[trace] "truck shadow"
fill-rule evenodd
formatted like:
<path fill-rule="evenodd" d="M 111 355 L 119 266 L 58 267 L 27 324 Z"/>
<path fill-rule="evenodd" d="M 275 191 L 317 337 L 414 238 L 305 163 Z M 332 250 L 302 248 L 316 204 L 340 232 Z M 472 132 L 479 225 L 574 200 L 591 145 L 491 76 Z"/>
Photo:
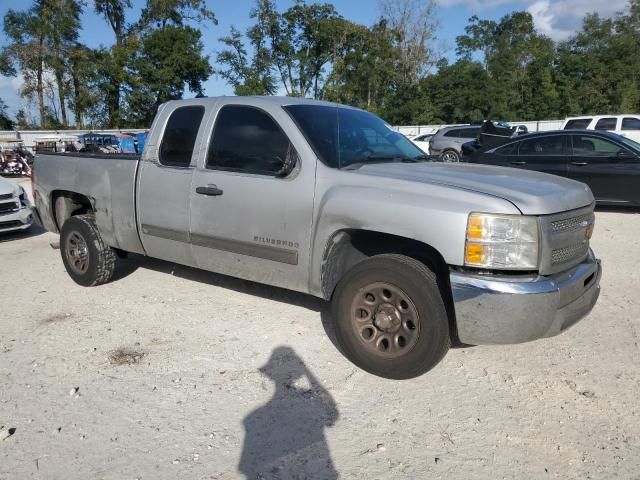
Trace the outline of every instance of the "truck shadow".
<path fill-rule="evenodd" d="M 342 352 L 337 343 L 333 327 L 330 305 L 327 301 L 311 295 L 228 276 L 144 256 L 130 253 L 125 261 L 119 262 L 117 270 L 114 274 L 113 281 L 121 279 L 133 273 L 139 268 L 147 269 L 179 277 L 187 280 L 223 288 L 274 301 L 297 306 L 320 313 L 322 326 L 330 340 L 338 351 Z"/>
<path fill-rule="evenodd" d="M 259 368 L 259 372 L 274 383 L 274 393 L 269 401 L 248 414 L 244 419 L 245 438 L 238 467 L 238 471 L 248 479 L 319 478 L 330 480 L 339 478 L 333 463 L 324 431 L 328 427 L 334 425 L 339 416 L 336 402 L 292 348 L 284 345 L 274 349 L 266 365 Z"/>

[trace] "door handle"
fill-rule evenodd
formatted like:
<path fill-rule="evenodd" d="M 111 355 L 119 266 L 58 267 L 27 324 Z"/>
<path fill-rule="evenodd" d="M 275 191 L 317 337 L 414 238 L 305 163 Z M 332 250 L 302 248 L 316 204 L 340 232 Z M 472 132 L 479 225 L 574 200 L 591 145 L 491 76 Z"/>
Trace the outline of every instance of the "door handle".
<path fill-rule="evenodd" d="M 589 164 L 586 162 L 579 162 L 575 161 L 577 162 L 571 162 L 570 161 L 571 165 L 580 166 L 585 166 Z"/>
<path fill-rule="evenodd" d="M 204 186 L 196 187 L 196 193 L 208 196 L 219 196 L 223 194 L 223 190 L 216 187 L 218 186 L 214 185 L 207 185 L 209 186 Z"/>
<path fill-rule="evenodd" d="M 527 163 L 524 161 L 510 161 L 509 163 L 513 165 L 524 165 Z"/>

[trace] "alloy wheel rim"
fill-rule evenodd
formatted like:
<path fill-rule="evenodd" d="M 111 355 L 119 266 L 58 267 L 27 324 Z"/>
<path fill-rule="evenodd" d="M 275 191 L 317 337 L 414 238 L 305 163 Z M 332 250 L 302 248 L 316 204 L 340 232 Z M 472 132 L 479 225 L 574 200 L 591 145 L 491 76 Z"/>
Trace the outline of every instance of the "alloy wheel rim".
<path fill-rule="evenodd" d="M 449 163 L 453 163 L 458 162 L 458 158 L 456 154 L 452 152 L 446 152 L 443 156 L 443 161 Z"/>
<path fill-rule="evenodd" d="M 369 352 L 384 358 L 395 358 L 406 354 L 414 347 L 418 340 L 420 333 L 420 324 L 417 310 L 410 298 L 402 289 L 386 282 L 376 282 L 359 289 L 351 305 L 351 323 L 359 340 Z"/>
<path fill-rule="evenodd" d="M 65 251 L 68 262 L 73 271 L 78 274 L 85 274 L 89 265 L 89 252 L 87 244 L 83 237 L 78 232 L 74 231 L 67 236 L 65 247 Z"/>

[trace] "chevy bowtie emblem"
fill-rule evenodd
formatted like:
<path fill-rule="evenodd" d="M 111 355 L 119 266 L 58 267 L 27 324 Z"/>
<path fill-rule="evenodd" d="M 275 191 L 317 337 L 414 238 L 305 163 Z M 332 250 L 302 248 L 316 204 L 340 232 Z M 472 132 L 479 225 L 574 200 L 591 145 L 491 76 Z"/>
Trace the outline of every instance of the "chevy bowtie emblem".
<path fill-rule="evenodd" d="M 594 224 L 593 223 L 589 223 L 591 224 L 588 224 L 585 234 L 585 236 L 587 240 L 591 239 L 593 232 L 594 228 Z"/>

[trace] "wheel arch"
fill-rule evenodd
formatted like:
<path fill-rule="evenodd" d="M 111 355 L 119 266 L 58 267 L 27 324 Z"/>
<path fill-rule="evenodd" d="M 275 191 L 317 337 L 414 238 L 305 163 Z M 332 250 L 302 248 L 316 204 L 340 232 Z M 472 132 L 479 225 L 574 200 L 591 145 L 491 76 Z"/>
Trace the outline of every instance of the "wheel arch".
<path fill-rule="evenodd" d="M 95 200 L 85 195 L 70 191 L 64 190 L 55 190 L 51 192 L 51 202 L 53 217 L 56 226 L 59 232 L 65 221 L 75 215 L 79 215 L 95 211 Z"/>
<path fill-rule="evenodd" d="M 449 267 L 440 252 L 429 244 L 413 239 L 392 234 L 370 230 L 345 228 L 336 232 L 330 237 L 325 246 L 322 258 L 321 279 L 322 297 L 330 301 L 337 285 L 346 273 L 359 262 L 376 255 L 392 253 L 404 255 L 416 259 L 433 271 L 436 276 L 439 289 L 444 302 L 447 313 L 452 342 L 457 342 L 457 333 L 455 317 L 455 312 L 449 277 Z"/>

